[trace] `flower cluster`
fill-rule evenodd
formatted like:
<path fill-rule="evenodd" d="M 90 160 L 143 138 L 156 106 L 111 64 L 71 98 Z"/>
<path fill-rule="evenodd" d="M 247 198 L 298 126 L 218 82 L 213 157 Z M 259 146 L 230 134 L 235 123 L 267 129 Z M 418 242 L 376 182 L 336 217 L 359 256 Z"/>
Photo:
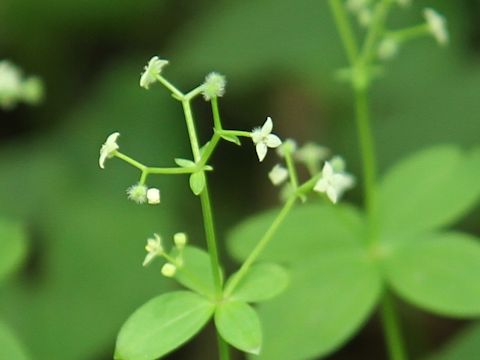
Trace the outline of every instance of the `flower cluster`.
<path fill-rule="evenodd" d="M 147 253 L 142 265 L 147 266 L 153 262 L 156 257 L 163 257 L 168 261 L 161 267 L 161 273 L 166 277 L 172 277 L 175 275 L 178 268 L 182 267 L 183 263 L 183 251 L 187 243 L 187 235 L 184 233 L 176 233 L 174 236 L 174 247 L 169 254 L 164 249 L 160 235 L 155 233 L 153 238 L 147 239 L 147 245 L 144 247 Z"/>

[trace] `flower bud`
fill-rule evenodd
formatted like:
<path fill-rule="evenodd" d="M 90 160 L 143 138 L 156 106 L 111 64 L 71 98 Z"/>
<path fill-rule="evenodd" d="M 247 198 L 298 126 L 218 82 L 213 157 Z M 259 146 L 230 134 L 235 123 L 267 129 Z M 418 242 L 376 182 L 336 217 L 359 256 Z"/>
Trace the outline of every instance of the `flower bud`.
<path fill-rule="evenodd" d="M 208 101 L 215 97 L 221 97 L 225 94 L 226 80 L 224 76 L 216 72 L 212 72 L 206 76 L 205 81 L 203 85 L 203 89 L 202 93 L 205 100 Z"/>
<path fill-rule="evenodd" d="M 149 188 L 147 191 L 146 195 L 148 203 L 151 204 L 159 204 L 160 202 L 160 190 L 156 188 Z"/>
<path fill-rule="evenodd" d="M 173 277 L 175 274 L 177 269 L 176 266 L 170 263 L 165 263 L 167 264 L 164 264 L 161 270 L 162 275 L 163 275 L 166 277 Z"/>
<path fill-rule="evenodd" d="M 133 185 L 127 189 L 128 198 L 139 204 L 142 204 L 146 202 L 147 198 L 147 188 L 145 185 L 139 184 L 135 184 L 137 185 Z"/>
<path fill-rule="evenodd" d="M 176 247 L 180 250 L 184 248 L 187 242 L 187 236 L 185 233 L 181 232 L 174 234 L 174 242 Z"/>

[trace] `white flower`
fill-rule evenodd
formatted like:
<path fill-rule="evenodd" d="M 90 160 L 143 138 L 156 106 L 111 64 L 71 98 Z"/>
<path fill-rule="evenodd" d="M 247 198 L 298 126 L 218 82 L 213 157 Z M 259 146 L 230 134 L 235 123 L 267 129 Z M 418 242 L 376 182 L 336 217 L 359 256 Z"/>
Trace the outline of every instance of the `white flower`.
<path fill-rule="evenodd" d="M 151 204 L 159 204 L 160 202 L 160 190 L 156 188 L 149 188 L 147 191 L 146 195 L 148 203 Z"/>
<path fill-rule="evenodd" d="M 381 60 L 387 60 L 392 58 L 397 55 L 399 47 L 398 41 L 397 41 L 390 37 L 388 37 L 383 39 L 380 43 L 378 47 L 378 55 Z"/>
<path fill-rule="evenodd" d="M 128 199 L 132 200 L 138 204 L 142 204 L 146 202 L 147 200 L 147 191 L 148 191 L 146 186 L 141 184 L 136 184 L 134 185 L 133 185 L 127 189 Z"/>
<path fill-rule="evenodd" d="M 155 233 L 153 238 L 151 238 L 147 239 L 147 244 L 145 247 L 145 249 L 148 253 L 145 258 L 143 262 L 143 266 L 147 266 L 148 265 L 153 261 L 155 257 L 160 256 L 163 252 L 163 248 L 161 243 L 161 239 L 159 235 Z"/>
<path fill-rule="evenodd" d="M 302 162 L 306 164 L 316 164 L 326 159 L 330 152 L 328 148 L 318 145 L 312 142 L 310 142 L 305 144 L 295 152 L 295 159 Z"/>
<path fill-rule="evenodd" d="M 224 76 L 216 72 L 212 72 L 206 76 L 205 81 L 203 85 L 203 89 L 202 93 L 205 100 L 209 101 L 212 97 L 221 97 L 225 94 L 226 80 Z"/>
<path fill-rule="evenodd" d="M 168 61 L 160 59 L 158 56 L 153 56 L 150 60 L 145 68 L 144 66 L 144 71 L 141 76 L 140 81 L 140 86 L 148 90 L 151 84 L 157 81 L 157 76 L 159 76 L 164 66 L 168 64 Z"/>
<path fill-rule="evenodd" d="M 256 151 L 260 162 L 263 161 L 267 153 L 268 147 L 273 148 L 280 146 L 282 142 L 278 136 L 271 134 L 273 127 L 273 123 L 271 117 L 267 117 L 267 118 L 262 128 L 256 128 L 252 130 L 251 135 L 252 140 L 256 147 Z"/>
<path fill-rule="evenodd" d="M 175 274 L 177 269 L 176 266 L 170 263 L 165 263 L 167 264 L 164 264 L 161 270 L 161 273 L 166 277 L 173 277 Z"/>
<path fill-rule="evenodd" d="M 16 103 L 21 95 L 22 87 L 22 75 L 19 69 L 15 65 L 8 61 L 4 60 L 0 62 L 0 107 L 4 107 L 6 109 L 12 108 Z"/>
<path fill-rule="evenodd" d="M 424 16 L 427 22 L 430 31 L 440 45 L 447 45 L 449 41 L 449 34 L 447 28 L 446 21 L 445 17 L 444 17 L 434 10 L 430 8 L 424 8 Z"/>
<path fill-rule="evenodd" d="M 185 246 L 187 242 L 187 236 L 185 233 L 181 232 L 174 234 L 174 240 L 175 246 L 179 249 L 183 249 Z"/>
<path fill-rule="evenodd" d="M 111 158 L 113 157 L 115 153 L 119 148 L 118 144 L 116 142 L 119 136 L 119 132 L 115 132 L 108 136 L 108 137 L 105 142 L 102 146 L 100 150 L 99 164 L 100 168 L 104 169 L 104 164 L 106 159 Z"/>
<path fill-rule="evenodd" d="M 279 164 L 276 164 L 269 173 L 268 175 L 273 185 L 277 186 L 283 183 L 288 177 L 288 170 Z"/>
<path fill-rule="evenodd" d="M 335 172 L 331 164 L 327 161 L 324 166 L 322 170 L 322 176 L 315 185 L 314 190 L 315 191 L 323 193 L 326 193 L 330 200 L 334 203 L 336 203 L 343 193 L 346 190 L 352 187 L 354 183 L 354 180 L 352 176 L 348 174 L 340 172 L 338 173 Z"/>

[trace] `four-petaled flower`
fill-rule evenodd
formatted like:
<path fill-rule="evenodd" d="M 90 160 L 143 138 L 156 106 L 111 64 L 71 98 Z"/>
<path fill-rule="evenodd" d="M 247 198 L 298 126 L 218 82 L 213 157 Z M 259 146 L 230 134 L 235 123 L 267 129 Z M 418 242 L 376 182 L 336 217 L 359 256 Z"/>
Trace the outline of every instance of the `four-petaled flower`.
<path fill-rule="evenodd" d="M 147 239 L 147 244 L 145 248 L 148 253 L 145 258 L 143 262 L 143 266 L 147 266 L 149 264 L 153 261 L 155 257 L 162 255 L 163 251 L 164 251 L 161 242 L 161 238 L 158 234 L 154 233 L 154 238 L 151 238 Z"/>
<path fill-rule="evenodd" d="M 115 153 L 119 148 L 118 144 L 116 142 L 120 134 L 119 132 L 115 132 L 108 136 L 108 137 L 105 142 L 102 146 L 100 150 L 99 164 L 100 168 L 104 169 L 104 164 L 106 159 L 111 158 L 113 157 Z"/>
<path fill-rule="evenodd" d="M 276 164 L 268 174 L 269 178 L 273 184 L 273 185 L 277 186 L 283 183 L 288 177 L 288 170 L 280 164 Z"/>
<path fill-rule="evenodd" d="M 256 147 L 256 151 L 260 162 L 263 161 L 267 153 L 268 148 L 275 148 L 281 145 L 281 141 L 279 137 L 271 133 L 273 128 L 273 123 L 271 117 L 267 117 L 267 118 L 264 124 L 261 128 L 254 128 L 251 133 L 252 140 Z"/>
<path fill-rule="evenodd" d="M 354 185 L 354 179 L 351 175 L 341 172 L 335 172 L 335 171 L 330 162 L 326 161 L 324 165 L 322 172 L 322 176 L 317 182 L 314 187 L 314 191 L 325 193 L 332 202 L 336 203 L 343 193 L 346 190 L 350 188 Z"/>
<path fill-rule="evenodd" d="M 144 71 L 141 76 L 140 81 L 140 86 L 148 90 L 151 84 L 157 81 L 157 76 L 159 76 L 164 66 L 168 64 L 167 60 L 160 59 L 158 56 L 154 56 L 149 60 L 148 64 L 144 67 Z"/>
<path fill-rule="evenodd" d="M 444 46 L 448 44 L 449 40 L 449 36 L 446 23 L 446 19 L 436 11 L 430 8 L 426 8 L 424 11 L 424 16 L 426 20 L 430 31 L 435 38 L 439 44 Z"/>

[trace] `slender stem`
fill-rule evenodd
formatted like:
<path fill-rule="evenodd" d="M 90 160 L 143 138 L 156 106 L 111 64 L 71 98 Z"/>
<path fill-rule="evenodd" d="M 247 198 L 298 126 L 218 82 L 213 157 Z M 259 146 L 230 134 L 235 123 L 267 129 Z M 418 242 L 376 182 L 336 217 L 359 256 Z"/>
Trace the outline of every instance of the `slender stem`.
<path fill-rule="evenodd" d="M 363 168 L 365 203 L 367 213 L 369 222 L 369 241 L 372 243 L 376 242 L 377 213 L 376 208 L 376 165 L 374 143 L 370 122 L 368 106 L 368 102 L 367 89 L 355 89 L 355 96 L 356 122 L 360 145 Z"/>
<path fill-rule="evenodd" d="M 205 166 L 212 155 L 218 143 L 221 138 L 217 133 L 214 133 L 214 134 L 206 147 L 205 147 L 200 160 L 197 164 L 197 166 L 201 168 L 201 167 Z"/>
<path fill-rule="evenodd" d="M 386 340 L 388 346 L 389 356 L 391 360 L 407 360 L 407 357 L 403 340 L 400 330 L 400 326 L 396 310 L 393 299 L 390 293 L 386 290 L 381 303 L 381 315 L 382 323 Z"/>
<path fill-rule="evenodd" d="M 158 77 L 157 75 L 157 80 L 169 90 L 170 90 L 175 97 L 179 99 L 180 99 L 184 98 L 184 94 L 179 90 L 176 87 L 163 77 L 159 75 Z"/>
<path fill-rule="evenodd" d="M 353 31 L 343 4 L 341 0 L 329 0 L 330 7 L 333 13 L 336 24 L 338 30 L 349 61 L 353 64 L 355 62 L 358 55 L 358 48 Z"/>
<path fill-rule="evenodd" d="M 376 4 L 373 16 L 372 23 L 370 27 L 364 44 L 362 48 L 361 56 L 360 60 L 363 65 L 367 65 L 372 59 L 375 54 L 376 49 L 375 47 L 384 32 L 384 28 L 388 13 L 392 4 L 392 0 L 382 0 Z"/>
<path fill-rule="evenodd" d="M 216 295 L 218 300 L 220 300 L 222 296 L 222 281 L 221 268 L 219 259 L 212 211 L 208 187 L 208 182 L 206 178 L 205 183 L 205 187 L 200 195 L 206 238 L 207 246 L 210 257 Z M 183 100 L 182 103 L 186 122 L 192 149 L 193 156 L 196 163 L 200 161 L 201 157 L 200 150 L 193 117 L 191 110 L 190 102 L 187 100 Z"/>
<path fill-rule="evenodd" d="M 190 100 L 197 96 L 198 95 L 202 92 L 204 87 L 203 84 L 201 85 L 187 93 L 184 97 L 186 100 Z"/>
<path fill-rule="evenodd" d="M 211 104 L 213 117 L 214 123 L 214 127 L 218 132 L 218 130 L 222 130 L 222 126 L 219 111 L 218 102 L 218 98 L 215 96 L 211 98 Z"/>
<path fill-rule="evenodd" d="M 191 166 L 193 167 L 175 167 L 171 168 L 155 167 L 149 167 L 144 171 L 150 174 L 166 174 L 170 175 L 175 174 L 187 174 L 192 173 L 196 171 L 196 166 Z"/>
<path fill-rule="evenodd" d="M 294 190 L 297 190 L 298 186 L 298 179 L 296 171 L 292 157 L 291 149 L 287 149 L 288 144 L 284 147 L 285 151 L 285 159 L 287 166 L 291 184 L 292 185 Z"/>
<path fill-rule="evenodd" d="M 147 167 L 141 163 L 126 155 L 117 151 L 114 154 L 114 156 L 118 158 L 123 160 L 128 163 L 142 171 L 145 171 Z"/>
<path fill-rule="evenodd" d="M 419 37 L 430 34 L 429 25 L 425 23 L 411 27 L 400 30 L 386 32 L 386 36 L 402 42 Z"/>
<path fill-rule="evenodd" d="M 225 135 L 233 135 L 243 137 L 247 137 L 251 138 L 251 133 L 246 131 L 232 130 L 226 130 L 222 129 L 222 130 L 217 131 L 220 135 L 224 134 Z"/>
<path fill-rule="evenodd" d="M 242 265 L 225 290 L 225 297 L 229 297 L 239 283 L 248 272 L 253 263 L 257 260 L 258 257 L 269 243 L 278 228 L 284 220 L 292 208 L 295 203 L 297 196 L 295 195 L 290 197 L 286 203 L 263 236 L 252 251 L 248 257 Z"/>
<path fill-rule="evenodd" d="M 217 335 L 218 351 L 220 360 L 229 360 L 230 358 L 230 353 L 228 344 L 227 344 L 223 339 L 217 331 Z"/>

